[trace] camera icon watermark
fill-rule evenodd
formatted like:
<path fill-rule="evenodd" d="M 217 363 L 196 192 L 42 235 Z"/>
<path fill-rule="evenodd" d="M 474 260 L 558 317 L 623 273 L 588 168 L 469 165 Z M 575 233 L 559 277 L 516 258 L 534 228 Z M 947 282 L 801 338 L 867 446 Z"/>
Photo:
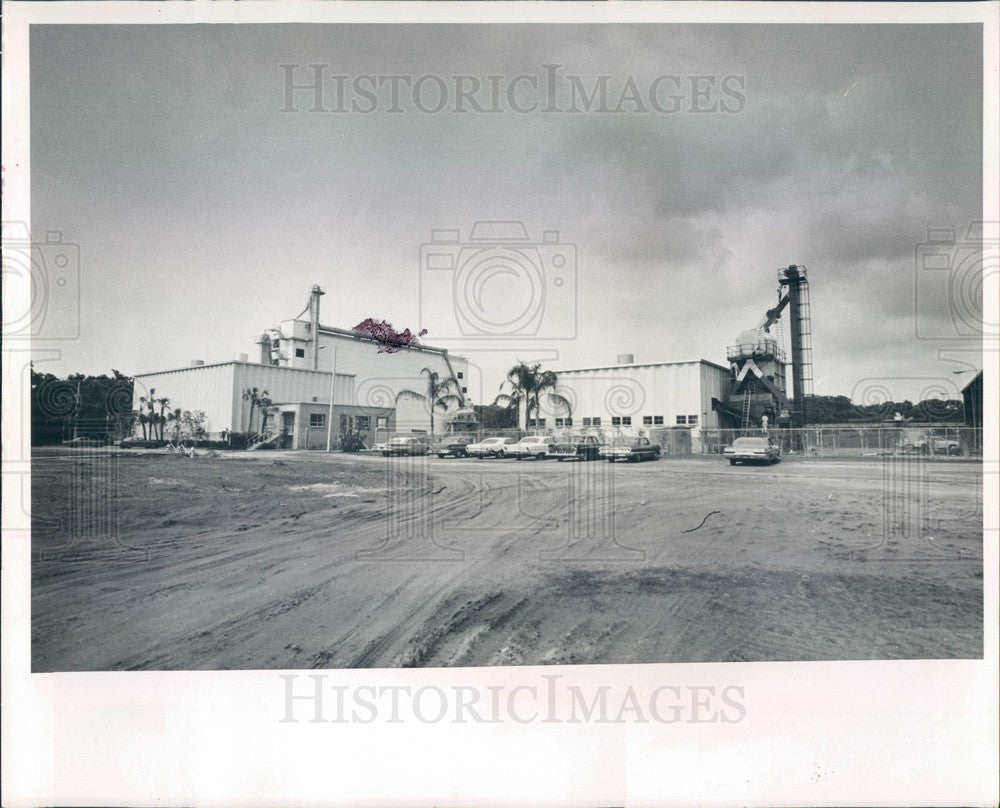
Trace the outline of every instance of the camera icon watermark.
<path fill-rule="evenodd" d="M 431 240 L 420 247 L 419 307 L 420 328 L 426 328 L 440 339 L 500 339 L 567 340 L 577 336 L 578 285 L 576 245 L 562 241 L 558 230 L 544 230 L 541 241 L 532 241 L 522 221 L 478 221 L 473 225 L 469 237 L 463 241 L 459 229 L 432 229 Z"/>
<path fill-rule="evenodd" d="M 1000 222 L 972 222 L 963 235 L 953 229 L 930 229 L 926 242 L 917 245 L 915 259 L 915 327 L 917 339 L 938 340 L 999 339 L 1000 327 L 995 311 L 987 312 L 983 300 L 996 299 L 997 285 L 1000 278 Z"/>
<path fill-rule="evenodd" d="M 80 252 L 78 244 L 63 242 L 61 231 L 47 231 L 44 240 L 32 240 L 25 222 L 2 222 L 2 267 L 4 291 L 11 301 L 3 319 L 3 339 L 70 340 L 80 338 Z"/>

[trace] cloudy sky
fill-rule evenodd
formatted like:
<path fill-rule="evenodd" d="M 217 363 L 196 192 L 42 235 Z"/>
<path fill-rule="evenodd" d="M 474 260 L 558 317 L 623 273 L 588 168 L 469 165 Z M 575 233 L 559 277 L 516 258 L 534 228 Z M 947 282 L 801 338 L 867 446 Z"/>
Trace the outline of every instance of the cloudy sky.
<path fill-rule="evenodd" d="M 811 278 L 815 392 L 864 398 L 869 379 L 881 380 L 895 398 L 915 397 L 937 378 L 961 382 L 963 364 L 939 359 L 940 348 L 966 348 L 953 322 L 980 318 L 975 270 L 957 282 L 959 304 L 950 303 L 946 273 L 921 268 L 918 248 L 931 228 L 964 231 L 981 215 L 981 32 L 979 26 L 252 26 L 33 26 L 31 57 L 32 227 L 80 244 L 80 339 L 59 344 L 63 359 L 43 364 L 48 372 L 140 372 L 252 354 L 261 330 L 302 310 L 312 283 L 324 286 L 323 322 L 349 328 L 368 316 L 430 331 L 425 339 L 468 356 L 482 369 L 483 398 L 490 398 L 513 359 L 545 358 L 551 367 L 602 366 L 629 352 L 640 362 L 702 357 L 725 364 L 725 347 L 774 303 L 778 267 L 805 263 Z M 556 230 L 559 243 L 522 251 L 541 278 L 532 298 L 524 276 L 487 274 L 458 304 L 449 299 L 456 273 L 422 267 L 421 250 L 435 228 L 460 230 L 459 242 L 439 250 L 461 265 L 474 221 L 521 220 L 533 242 Z M 523 305 L 545 304 L 529 329 L 497 340 L 479 339 L 467 307 L 480 302 L 484 320 L 505 325 Z M 317 64 L 327 79 L 317 113 L 312 90 L 294 92 L 287 112 L 286 75 L 305 85 Z M 929 250 L 967 260 L 962 245 Z M 556 289 L 552 258 L 568 256 Z M 973 352 L 951 355 L 979 366 Z M 607 97 L 581 98 L 604 85 Z"/>

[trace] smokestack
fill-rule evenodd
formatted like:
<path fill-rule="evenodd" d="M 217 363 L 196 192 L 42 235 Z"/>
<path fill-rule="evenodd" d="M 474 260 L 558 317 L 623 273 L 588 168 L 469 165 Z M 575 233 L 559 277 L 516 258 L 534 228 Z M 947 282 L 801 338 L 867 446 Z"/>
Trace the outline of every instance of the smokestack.
<path fill-rule="evenodd" d="M 626 354 L 619 354 L 617 357 L 617 364 L 621 365 L 630 364 L 634 364 L 634 355 L 630 353 Z"/>
<path fill-rule="evenodd" d="M 319 285 L 313 285 L 311 290 L 309 306 L 312 347 L 313 370 L 318 370 L 319 362 L 319 348 L 320 302 L 320 297 L 325 294 Z"/>

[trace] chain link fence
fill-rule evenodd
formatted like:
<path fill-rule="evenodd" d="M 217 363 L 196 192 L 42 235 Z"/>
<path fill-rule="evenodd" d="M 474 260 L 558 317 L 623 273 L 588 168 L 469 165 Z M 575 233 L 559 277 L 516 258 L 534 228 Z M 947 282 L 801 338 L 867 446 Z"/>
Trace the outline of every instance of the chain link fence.
<path fill-rule="evenodd" d="M 845 426 L 837 425 L 809 427 L 798 429 L 744 430 L 735 429 L 701 430 L 699 439 L 694 442 L 694 454 L 718 454 L 740 436 L 767 436 L 776 440 L 783 455 L 814 457 L 878 457 L 898 455 L 920 455 L 930 457 L 981 457 L 983 442 L 982 429 L 961 426 L 937 425 L 916 427 L 874 426 Z"/>
<path fill-rule="evenodd" d="M 393 437 L 420 437 L 433 445 L 453 437 L 466 436 L 478 441 L 488 437 L 510 437 L 518 439 L 526 435 L 548 435 L 555 441 L 582 434 L 596 435 L 602 442 L 611 443 L 616 437 L 642 435 L 661 445 L 664 456 L 692 456 L 721 454 L 723 448 L 742 436 L 768 436 L 777 440 L 783 455 L 809 457 L 877 457 L 897 455 L 918 455 L 936 458 L 982 457 L 983 429 L 955 425 L 903 426 L 863 425 L 857 426 L 834 425 L 789 429 L 754 430 L 675 427 L 612 427 L 517 429 L 494 429 L 474 428 L 454 435 L 431 437 L 426 430 L 379 429 L 375 431 L 375 444 L 387 443 Z"/>

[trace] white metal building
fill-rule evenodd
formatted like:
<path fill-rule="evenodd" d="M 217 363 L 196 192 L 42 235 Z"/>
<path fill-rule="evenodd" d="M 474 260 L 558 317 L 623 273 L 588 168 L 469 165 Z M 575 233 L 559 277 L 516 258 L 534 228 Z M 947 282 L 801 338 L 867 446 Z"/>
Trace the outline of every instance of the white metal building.
<path fill-rule="evenodd" d="M 350 431 L 374 436 L 374 429 L 386 427 L 404 431 L 430 431 L 429 407 L 423 402 L 396 398 L 400 391 L 407 389 L 423 393 L 426 387 L 425 367 L 445 378 L 454 378 L 463 396 L 467 391 L 469 369 L 466 359 L 450 355 L 445 349 L 421 345 L 403 348 L 393 353 L 380 352 L 381 343 L 367 336 L 319 324 L 319 287 L 312 288 L 307 319 L 294 318 L 264 332 L 260 340 L 260 362 L 250 362 L 245 354 L 240 360 L 208 364 L 196 360 L 189 367 L 135 375 L 133 410 L 140 408 L 140 397 L 168 397 L 168 409 L 204 410 L 209 437 L 217 439 L 225 432 L 256 432 L 262 425 L 258 411 L 250 424 L 250 402 L 243 394 L 249 389 L 265 390 L 277 411 L 270 425 L 292 436 L 292 448 L 319 448 L 325 445 L 328 425 L 332 423 L 334 436 Z M 435 412 L 435 434 L 445 433 L 451 420 L 469 408 L 453 404 L 446 412 Z"/>
<path fill-rule="evenodd" d="M 729 368 L 704 360 L 634 363 L 631 355 L 619 356 L 619 365 L 557 370 L 558 392 L 571 402 L 571 414 L 543 402 L 541 411 L 545 422 L 528 426 L 546 427 L 601 428 L 616 427 L 633 433 L 643 428 L 687 427 L 697 437 L 702 427 L 716 428 L 720 426 L 718 413 L 713 411 L 712 399 L 724 399 L 730 387 L 731 372 Z"/>

